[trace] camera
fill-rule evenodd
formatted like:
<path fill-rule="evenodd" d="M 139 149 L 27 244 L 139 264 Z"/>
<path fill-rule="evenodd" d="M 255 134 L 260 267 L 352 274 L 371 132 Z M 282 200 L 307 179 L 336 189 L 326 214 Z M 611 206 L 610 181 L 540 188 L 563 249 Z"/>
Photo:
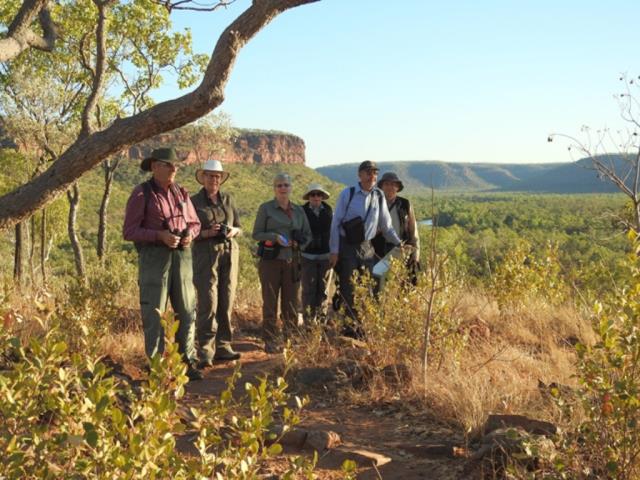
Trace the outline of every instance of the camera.
<path fill-rule="evenodd" d="M 218 236 L 226 237 L 228 234 L 230 230 L 230 228 L 227 224 L 223 223 L 220 223 L 219 226 Z"/>
<path fill-rule="evenodd" d="M 180 242 L 177 247 L 178 250 L 182 250 L 184 248 L 182 244 L 182 239 L 183 239 L 189 235 L 189 230 L 190 229 L 186 228 L 182 230 L 175 229 L 171 230 L 171 233 L 176 236 L 180 237 Z"/>

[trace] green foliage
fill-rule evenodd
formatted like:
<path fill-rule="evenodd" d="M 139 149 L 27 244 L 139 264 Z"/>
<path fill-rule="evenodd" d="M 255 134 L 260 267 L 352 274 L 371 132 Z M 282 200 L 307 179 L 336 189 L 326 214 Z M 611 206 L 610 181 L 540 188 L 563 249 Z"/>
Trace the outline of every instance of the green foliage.
<path fill-rule="evenodd" d="M 233 393 L 240 375 L 239 370 L 229 379 L 227 388 L 220 397 L 207 400 L 199 409 L 191 409 L 188 421 L 181 413 L 179 406 L 187 380 L 184 366 L 176 345 L 168 341 L 165 356 L 156 356 L 152 361 L 148 380 L 136 388 L 112 375 L 104 364 L 88 352 L 70 353 L 57 323 L 53 319 L 43 337 L 32 336 L 26 346 L 1 323 L 0 328 L 0 393 L 3 399 L 0 405 L 0 451 L 4 460 L 0 465 L 0 475 L 7 479 L 88 478 L 106 479 L 125 478 L 136 479 L 173 478 L 180 479 L 203 478 L 255 478 L 266 460 L 280 453 L 281 448 L 273 431 L 275 421 L 281 422 L 284 433 L 298 420 L 298 411 L 305 402 L 298 400 L 298 407 L 288 407 L 287 385 L 281 377 L 273 384 L 263 377 L 257 385 L 246 383 L 246 396 L 236 400 Z M 300 475 L 310 478 L 314 462 L 294 457 L 282 478 Z M 198 456 L 184 456 L 176 447 L 179 436 L 188 433 L 197 437 Z M 165 325 L 170 338 L 176 333 L 177 321 Z"/>
<path fill-rule="evenodd" d="M 527 241 L 522 240 L 516 247 L 508 252 L 502 262 L 498 266 L 493 277 L 493 293 L 500 307 L 519 305 L 529 300 L 537 298 L 543 298 L 554 304 L 558 304 L 567 299 L 568 290 L 561 276 L 557 245 L 548 242 L 545 254 L 541 259 L 533 254 L 532 247 Z"/>
<path fill-rule="evenodd" d="M 459 329 L 462 319 L 455 314 L 455 296 L 461 284 L 444 267 L 441 275 L 434 284 L 429 272 L 420 272 L 416 286 L 411 283 L 406 269 L 401 261 L 393 260 L 382 290 L 377 296 L 374 292 L 374 280 L 367 275 L 359 275 L 355 280 L 354 305 L 363 324 L 371 350 L 378 363 L 385 366 L 390 360 L 396 362 L 418 364 L 422 361 L 422 352 L 426 326 L 426 319 L 431 315 L 429 355 L 434 364 L 439 364 L 446 354 L 455 358 L 466 343 L 466 339 Z"/>
<path fill-rule="evenodd" d="M 635 479 L 640 476 L 640 267 L 638 260 L 640 245 L 636 242 L 635 252 L 628 258 L 633 280 L 629 286 L 621 289 L 616 297 L 605 303 L 595 303 L 594 328 L 598 341 L 592 346 L 577 344 L 579 389 L 578 394 L 579 404 L 569 403 L 560 392 L 555 391 L 559 404 L 568 418 L 584 417 L 580 424 L 564 438 L 564 456 L 557 463 L 557 471 L 565 478 L 598 478 Z"/>

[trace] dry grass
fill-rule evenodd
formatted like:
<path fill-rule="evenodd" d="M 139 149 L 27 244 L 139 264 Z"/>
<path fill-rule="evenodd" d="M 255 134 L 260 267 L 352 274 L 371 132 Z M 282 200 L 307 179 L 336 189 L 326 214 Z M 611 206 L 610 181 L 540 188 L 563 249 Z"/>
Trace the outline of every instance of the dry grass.
<path fill-rule="evenodd" d="M 423 385 L 420 358 L 394 358 L 392 342 L 406 339 L 389 335 L 384 342 L 369 340 L 368 347 L 371 353 L 362 361 L 369 362 L 378 372 L 383 365 L 403 363 L 411 369 L 412 377 L 410 384 L 391 386 L 379 375 L 370 382 L 367 391 L 352 392 L 351 400 L 360 403 L 397 397 L 402 389 L 402 398 L 418 399 L 439 418 L 458 425 L 469 434 L 477 433 L 490 413 L 526 414 L 540 419 L 557 420 L 558 412 L 546 393 L 539 388 L 539 382 L 573 385 L 575 352 L 573 345 L 578 341 L 590 344 L 595 338 L 588 318 L 571 305 L 553 306 L 542 300 L 503 311 L 499 310 L 496 303 L 481 291 L 465 291 L 452 298 L 454 306 L 448 313 L 458 317 L 461 326 L 456 334 L 466 338 L 463 348 L 456 352 L 447 352 L 429 367 L 427 386 Z M 328 346 L 316 341 L 307 344 L 297 350 L 300 363 L 304 365 L 329 365 L 348 357 L 351 353 L 334 342 Z"/>

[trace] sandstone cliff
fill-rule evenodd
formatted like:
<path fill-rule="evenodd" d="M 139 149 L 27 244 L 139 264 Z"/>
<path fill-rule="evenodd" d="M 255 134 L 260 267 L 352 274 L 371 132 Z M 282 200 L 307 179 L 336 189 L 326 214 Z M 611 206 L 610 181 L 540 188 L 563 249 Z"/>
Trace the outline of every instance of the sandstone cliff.
<path fill-rule="evenodd" d="M 216 148 L 218 153 L 210 154 L 206 148 L 188 145 L 176 146 L 180 156 L 185 157 L 185 163 L 190 164 L 203 161 L 210 157 L 220 159 L 223 163 L 266 164 L 305 164 L 305 145 L 303 139 L 288 133 L 268 131 L 239 129 L 235 135 L 226 143 Z M 135 145 L 129 149 L 129 157 L 134 160 L 140 160 L 149 154 L 154 147 L 165 145 L 175 145 L 174 138 L 170 132 L 158 136 L 142 144 Z"/>

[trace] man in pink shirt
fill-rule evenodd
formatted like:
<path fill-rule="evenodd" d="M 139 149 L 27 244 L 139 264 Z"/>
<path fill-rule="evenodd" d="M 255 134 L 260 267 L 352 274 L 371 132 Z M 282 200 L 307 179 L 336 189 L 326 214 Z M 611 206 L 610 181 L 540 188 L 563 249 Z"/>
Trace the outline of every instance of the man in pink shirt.
<path fill-rule="evenodd" d="M 161 312 L 165 310 L 169 299 L 179 322 L 176 341 L 187 365 L 187 375 L 191 381 L 201 379 L 203 374 L 196 369 L 197 361 L 194 344 L 195 332 L 195 293 L 192 281 L 192 265 L 191 242 L 200 233 L 200 223 L 188 193 L 174 181 L 179 161 L 174 148 L 161 148 L 153 151 L 150 157 L 142 160 L 141 169 L 152 173 L 152 177 L 147 181 L 135 187 L 127 203 L 123 231 L 124 238 L 135 243 L 139 256 L 139 285 L 146 354 L 150 358 L 164 352 L 164 330 L 161 324 Z"/>

